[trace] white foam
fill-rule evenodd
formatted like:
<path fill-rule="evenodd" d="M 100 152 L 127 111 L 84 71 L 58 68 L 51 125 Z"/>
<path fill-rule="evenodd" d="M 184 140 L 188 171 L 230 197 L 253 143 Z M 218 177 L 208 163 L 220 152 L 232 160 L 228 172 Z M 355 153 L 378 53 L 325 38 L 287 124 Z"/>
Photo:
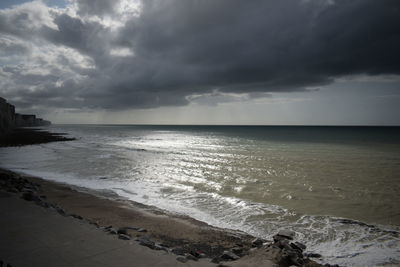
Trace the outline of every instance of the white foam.
<path fill-rule="evenodd" d="M 215 226 L 241 230 L 263 238 L 270 238 L 281 229 L 291 229 L 297 232 L 297 239 L 307 245 L 307 251 L 323 254 L 322 262 L 351 266 L 376 266 L 386 264 L 400 264 L 400 241 L 398 235 L 379 230 L 383 227 L 371 228 L 365 225 L 353 224 L 344 224 L 329 216 L 299 216 L 294 212 L 276 205 L 263 204 L 230 195 L 224 195 L 224 181 L 233 181 L 231 186 L 238 196 L 246 190 L 245 185 L 253 183 L 252 179 L 233 173 L 232 159 L 247 160 L 245 156 L 219 152 L 220 146 L 212 140 L 202 145 L 194 135 L 178 135 L 174 132 L 166 131 L 167 136 L 158 133 L 141 138 L 124 134 L 124 140 L 120 137 L 88 133 L 83 130 L 75 129 L 68 131 L 75 137 L 79 137 L 78 141 L 54 143 L 16 148 L 2 148 L 0 155 L 1 166 L 46 179 L 101 191 L 111 190 L 121 196 L 144 204 L 156 206 L 169 211 L 187 215 Z M 216 165 L 228 168 L 229 176 L 218 176 L 219 179 L 211 180 L 204 172 L 218 171 Z M 277 175 L 275 170 L 266 168 L 265 175 Z M 307 192 L 318 190 L 307 184 L 305 187 Z M 290 198 L 294 193 L 282 192 L 283 197 Z M 270 181 L 269 186 L 273 185 L 274 181 Z M 388 229 L 399 231 L 393 227 Z M 59 131 L 66 132 L 62 127 Z"/>

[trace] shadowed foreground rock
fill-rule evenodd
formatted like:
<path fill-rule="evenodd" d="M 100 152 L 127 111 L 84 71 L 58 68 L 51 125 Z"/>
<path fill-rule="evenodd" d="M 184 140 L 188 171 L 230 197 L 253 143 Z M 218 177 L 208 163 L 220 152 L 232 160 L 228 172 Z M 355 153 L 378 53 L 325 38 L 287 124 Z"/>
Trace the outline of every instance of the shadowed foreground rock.
<path fill-rule="evenodd" d="M 29 145 L 45 143 L 61 141 L 69 141 L 76 139 L 63 136 L 66 134 L 58 133 L 53 133 L 39 129 L 31 128 L 16 128 L 4 135 L 0 136 L 0 147 L 17 146 Z"/>

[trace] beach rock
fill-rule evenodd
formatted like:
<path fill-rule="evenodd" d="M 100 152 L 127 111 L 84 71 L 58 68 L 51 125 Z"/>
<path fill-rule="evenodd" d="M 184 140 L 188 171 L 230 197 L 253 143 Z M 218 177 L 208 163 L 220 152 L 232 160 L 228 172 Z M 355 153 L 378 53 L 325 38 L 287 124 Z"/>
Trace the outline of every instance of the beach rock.
<path fill-rule="evenodd" d="M 299 254 L 295 251 L 287 251 L 290 264 L 292 264 L 296 266 L 303 266 L 304 261 L 303 261 L 302 257 L 303 257 L 301 253 Z"/>
<path fill-rule="evenodd" d="M 174 248 L 170 251 L 173 253 L 177 255 L 179 255 L 184 256 L 186 252 L 187 251 L 181 248 Z"/>
<path fill-rule="evenodd" d="M 251 243 L 252 243 L 252 247 L 261 247 L 263 244 L 263 240 L 259 238 L 255 238 Z"/>
<path fill-rule="evenodd" d="M 70 216 L 77 219 L 81 220 L 84 218 L 80 216 L 75 214 L 71 214 Z"/>
<path fill-rule="evenodd" d="M 290 245 L 288 240 L 286 239 L 282 239 L 284 240 L 281 240 L 275 243 L 276 244 L 273 244 L 281 249 L 285 249 L 289 251 L 293 249 Z"/>
<path fill-rule="evenodd" d="M 154 249 L 155 250 L 162 250 L 166 252 L 169 252 L 167 247 L 164 246 L 160 244 L 155 244 Z"/>
<path fill-rule="evenodd" d="M 110 231 L 108 230 L 112 229 L 112 225 L 107 226 L 101 228 L 105 231 Z"/>
<path fill-rule="evenodd" d="M 307 247 L 303 244 L 299 242 L 293 242 L 295 243 L 291 243 L 290 246 L 294 249 L 299 250 L 301 252 L 305 250 L 306 248 Z"/>
<path fill-rule="evenodd" d="M 241 247 L 235 247 L 230 250 L 237 255 L 241 255 L 243 252 L 243 248 Z"/>
<path fill-rule="evenodd" d="M 143 246 L 150 247 L 148 248 L 154 249 L 155 247 L 155 242 L 152 241 L 146 238 L 142 237 L 143 238 L 140 238 L 136 241 L 139 241 L 139 244 Z"/>
<path fill-rule="evenodd" d="M 200 253 L 196 251 L 191 251 L 188 253 L 197 258 L 201 257 L 200 256 Z"/>
<path fill-rule="evenodd" d="M 204 253 L 198 253 L 199 257 L 198 255 L 198 258 L 207 258 L 207 255 Z"/>
<path fill-rule="evenodd" d="M 311 258 L 320 258 L 323 256 L 321 254 L 315 253 L 305 253 L 304 256 Z"/>
<path fill-rule="evenodd" d="M 240 257 L 234 253 L 230 251 L 224 251 L 222 255 L 221 254 L 221 259 L 226 260 L 238 260 Z"/>
<path fill-rule="evenodd" d="M 141 228 L 137 227 L 127 226 L 125 227 L 121 227 L 124 229 L 128 230 L 132 230 L 136 231 Z"/>
<path fill-rule="evenodd" d="M 130 240 L 131 239 L 130 236 L 123 234 L 119 234 L 118 237 L 119 239 L 126 240 Z"/>
<path fill-rule="evenodd" d="M 108 231 L 109 233 L 114 235 L 118 234 L 117 230 L 114 228 L 110 228 Z"/>
<path fill-rule="evenodd" d="M 187 258 L 180 256 L 175 259 L 178 261 L 184 263 L 185 263 L 189 260 Z"/>
<path fill-rule="evenodd" d="M 61 215 L 65 216 L 66 214 L 65 210 L 58 206 L 56 206 L 54 207 L 57 212 Z"/>
<path fill-rule="evenodd" d="M 117 231 L 118 235 L 119 234 L 127 235 L 128 233 L 126 228 L 119 228 Z"/>
<path fill-rule="evenodd" d="M 278 236 L 284 237 L 290 240 L 294 240 L 293 239 L 295 236 L 295 232 L 290 230 L 280 230 L 277 235 Z"/>
<path fill-rule="evenodd" d="M 280 241 L 283 240 L 287 240 L 287 238 L 282 236 L 276 235 L 275 236 L 274 234 L 273 239 L 275 243 Z"/>
<path fill-rule="evenodd" d="M 147 232 L 147 229 L 141 228 L 140 228 L 135 231 L 139 232 Z"/>

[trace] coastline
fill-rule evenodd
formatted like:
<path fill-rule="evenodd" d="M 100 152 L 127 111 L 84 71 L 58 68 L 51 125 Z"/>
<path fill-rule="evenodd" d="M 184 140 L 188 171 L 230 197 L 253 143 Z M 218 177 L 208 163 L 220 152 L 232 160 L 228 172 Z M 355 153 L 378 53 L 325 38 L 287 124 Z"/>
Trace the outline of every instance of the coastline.
<path fill-rule="evenodd" d="M 313 261 L 302 253 L 302 245 L 292 240 L 292 233 L 281 233 L 275 236 L 274 240 L 265 240 L 259 239 L 242 232 L 214 227 L 186 216 L 174 214 L 152 207 L 119 198 L 110 199 L 100 193 L 89 192 L 84 189 L 41 179 L 41 178 L 20 174 L 0 168 L 1 191 L 9 193 L 57 213 L 61 216 L 71 217 L 89 224 L 93 225 L 106 235 L 113 235 L 117 238 L 136 241 L 139 245 L 147 247 L 153 250 L 162 250 L 176 256 L 177 260 L 185 263 L 200 260 L 222 266 L 281 266 L 304 266 L 311 267 L 335 265 L 321 265 Z"/>
<path fill-rule="evenodd" d="M 47 131 L 42 128 L 34 128 L 28 127 L 30 128 L 17 128 L 13 129 L 9 132 L 3 135 L 0 135 L 0 147 L 22 146 L 27 145 L 41 144 L 45 143 L 63 141 L 71 141 L 76 139 L 75 138 L 67 137 L 66 138 L 64 133 L 55 133 Z"/>
<path fill-rule="evenodd" d="M 274 240 L 260 239 L 240 231 L 215 227 L 187 216 L 171 213 L 152 206 L 148 206 L 125 199 L 117 195 L 64 184 L 0 168 L 0 203 L 7 205 L 16 201 L 26 209 L 32 209 L 32 204 L 55 215 L 69 218 L 78 221 L 82 224 L 91 226 L 97 229 L 98 235 L 112 237 L 116 240 L 129 242 L 137 258 L 141 258 L 142 266 L 149 264 L 147 253 L 163 266 L 173 266 L 177 263 L 189 266 L 263 266 L 267 267 L 280 266 L 284 267 L 297 266 L 313 267 L 326 266 L 338 266 L 329 264 L 321 265 L 311 259 L 320 255 L 306 255 L 302 253 L 306 246 L 295 241 L 295 233 L 290 231 L 275 233 Z M 75 140 L 74 138 L 65 137 L 60 133 L 54 133 L 34 128 L 21 128 L 13 130 L 15 134 L 1 139 L 0 147 L 15 146 L 53 142 Z M 135 245 L 149 250 L 145 253 L 137 248 L 133 249 Z M 0 241 L 0 246 L 9 246 L 3 243 Z M 174 259 L 172 263 L 166 259 Z M 129 256 L 123 258 L 129 261 Z M 165 254 L 158 254 L 161 250 Z M 0 258 L 0 261 L 8 260 Z M 83 235 L 87 234 L 84 229 Z M 80 249 L 78 244 L 76 250 Z"/>

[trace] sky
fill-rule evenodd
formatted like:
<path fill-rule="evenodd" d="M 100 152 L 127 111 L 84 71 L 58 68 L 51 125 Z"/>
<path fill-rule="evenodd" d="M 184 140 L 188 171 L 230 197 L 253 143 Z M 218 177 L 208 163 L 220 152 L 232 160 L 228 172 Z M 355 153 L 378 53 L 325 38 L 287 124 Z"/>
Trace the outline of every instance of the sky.
<path fill-rule="evenodd" d="M 0 95 L 16 106 L 18 112 L 36 114 L 55 123 L 159 124 L 321 125 L 400 125 L 400 1 L 396 0 L 216 0 L 34 0 L 1 0 L 0 5 Z"/>

